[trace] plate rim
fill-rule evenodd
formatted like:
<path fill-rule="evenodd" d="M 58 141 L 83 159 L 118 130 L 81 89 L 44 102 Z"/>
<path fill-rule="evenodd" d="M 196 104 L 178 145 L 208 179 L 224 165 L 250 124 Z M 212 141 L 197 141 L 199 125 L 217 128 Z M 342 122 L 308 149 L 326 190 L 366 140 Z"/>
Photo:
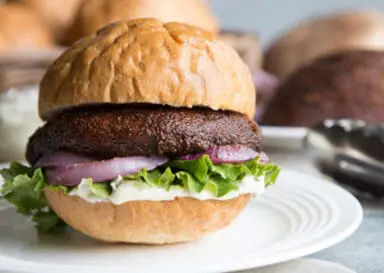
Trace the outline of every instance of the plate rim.
<path fill-rule="evenodd" d="M 304 141 L 309 131 L 309 128 L 303 127 L 294 127 L 272 126 L 265 126 L 261 125 L 261 131 L 264 141 L 264 146 L 269 149 L 276 150 L 293 150 L 302 149 Z"/>
<path fill-rule="evenodd" d="M 322 239 L 321 242 L 316 243 L 315 247 L 311 246 L 304 247 L 300 247 L 300 251 L 296 250 L 294 251 L 302 253 L 300 254 L 287 254 L 280 259 L 276 259 L 271 263 L 266 263 L 262 265 L 253 266 L 248 263 L 245 268 L 244 266 L 247 262 L 251 260 L 249 256 L 238 268 L 231 269 L 230 271 L 233 271 L 249 269 L 272 265 L 291 260 L 308 256 L 309 255 L 314 254 L 320 251 L 336 245 L 340 243 L 351 236 L 360 226 L 362 222 L 364 213 L 363 208 L 361 204 L 358 199 L 345 189 L 331 181 L 327 180 L 315 175 L 309 175 L 295 170 L 289 169 L 283 169 L 284 172 L 290 172 L 297 175 L 318 181 L 315 183 L 323 183 L 327 185 L 326 187 L 329 187 L 343 195 L 346 198 L 350 199 L 350 204 L 354 203 L 354 207 L 356 208 L 354 221 L 350 224 L 348 228 L 344 230 L 336 237 L 336 235 L 326 240 Z M 223 272 L 229 272 L 228 270 Z"/>
<path fill-rule="evenodd" d="M 261 125 L 261 130 L 264 137 L 273 138 L 286 138 L 301 139 L 305 137 L 308 132 L 309 129 L 306 127 L 297 127 L 277 126 Z"/>

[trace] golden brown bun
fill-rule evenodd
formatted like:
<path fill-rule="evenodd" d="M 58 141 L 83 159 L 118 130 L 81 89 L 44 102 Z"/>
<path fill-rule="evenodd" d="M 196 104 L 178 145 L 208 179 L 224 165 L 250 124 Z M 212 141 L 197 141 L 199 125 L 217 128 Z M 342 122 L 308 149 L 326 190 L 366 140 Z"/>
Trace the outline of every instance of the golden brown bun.
<path fill-rule="evenodd" d="M 281 79 L 286 77 L 303 65 L 307 64 L 319 57 L 345 50 L 359 49 L 384 50 L 384 15 L 377 11 L 351 11 L 346 13 L 334 14 L 330 16 L 320 17 L 303 23 L 290 31 L 272 44 L 265 56 L 264 66 L 267 71 L 277 76 Z"/>
<path fill-rule="evenodd" d="M 103 28 L 94 35 L 86 37 L 70 48 L 49 68 L 40 85 L 39 111 L 42 118 L 47 120 L 52 112 L 71 106 L 95 103 L 140 103 L 163 104 L 178 107 L 206 106 L 215 109 L 233 110 L 247 115 L 252 118 L 255 111 L 255 91 L 251 75 L 248 68 L 233 49 L 222 42 L 214 38 L 212 34 L 191 26 L 178 23 L 164 23 L 156 19 L 138 19 L 130 21 L 116 23 Z"/>
<path fill-rule="evenodd" d="M 34 11 L 47 25 L 51 30 L 52 34 L 57 41 L 61 41 L 66 34 L 68 29 L 72 24 L 78 8 L 82 0 L 15 0 L 12 2 L 22 4 Z"/>
<path fill-rule="evenodd" d="M 191 24 L 216 33 L 219 27 L 216 19 L 205 0 L 115 0 L 88 0 L 83 2 L 79 10 L 72 28 L 68 31 L 68 35 L 65 44 L 70 45 L 82 37 L 93 33 L 97 30 L 106 25 L 117 21 L 152 17 L 157 18 L 165 22 L 179 22 Z"/>
<path fill-rule="evenodd" d="M 251 198 L 250 194 L 242 195 L 236 198 L 222 201 L 214 200 L 200 200 L 186 197 L 178 198 L 172 201 L 130 201 L 117 206 L 112 203 L 102 202 L 92 204 L 77 196 L 70 196 L 58 191 L 53 191 L 46 188 L 44 192 L 50 207 L 68 224 L 76 230 L 96 239 L 109 242 L 143 243 L 148 244 L 164 244 L 196 240 L 209 233 L 229 225 L 239 214 Z"/>
<path fill-rule="evenodd" d="M 33 12 L 22 6 L 10 4 L 6 5 L 0 5 L 0 52 L 4 52 L 18 50 L 27 50 L 48 48 L 52 46 L 53 43 L 49 31 Z"/>

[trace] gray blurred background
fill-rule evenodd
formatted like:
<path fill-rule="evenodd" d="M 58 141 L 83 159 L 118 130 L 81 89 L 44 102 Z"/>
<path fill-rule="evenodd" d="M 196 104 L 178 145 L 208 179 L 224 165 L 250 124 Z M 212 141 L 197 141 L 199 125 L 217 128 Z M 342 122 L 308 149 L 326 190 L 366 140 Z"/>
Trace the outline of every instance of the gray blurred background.
<path fill-rule="evenodd" d="M 363 8 L 384 9 L 384 1 L 380 0 L 322 0 L 318 1 L 310 0 L 268 0 L 264 1 L 260 0 L 210 0 L 213 10 L 219 18 L 223 27 L 231 29 L 241 29 L 245 30 L 256 31 L 260 34 L 264 45 L 271 41 L 276 35 L 293 24 L 305 18 L 324 13 L 348 9 Z"/>

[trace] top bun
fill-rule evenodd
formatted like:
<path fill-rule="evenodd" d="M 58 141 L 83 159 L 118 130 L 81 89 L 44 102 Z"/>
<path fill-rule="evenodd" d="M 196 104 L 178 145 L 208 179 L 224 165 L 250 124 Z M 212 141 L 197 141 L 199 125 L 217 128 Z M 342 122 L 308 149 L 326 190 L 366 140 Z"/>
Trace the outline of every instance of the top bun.
<path fill-rule="evenodd" d="M 53 44 L 49 31 L 46 27 L 32 11 L 20 5 L 7 4 L 9 5 L 0 5 L 0 52 L 7 52 L 17 50 L 44 49 L 51 47 Z"/>
<path fill-rule="evenodd" d="M 300 67 L 307 64 L 319 57 L 346 50 L 360 49 L 373 50 L 384 50 L 384 37 L 382 34 L 384 31 L 384 14 L 377 11 L 351 11 L 328 16 L 320 17 L 303 23 L 290 31 L 272 44 L 265 56 L 264 66 L 267 71 L 277 76 L 281 79 L 285 78 Z"/>
<path fill-rule="evenodd" d="M 206 32 L 198 28 L 180 23 L 165 23 L 156 19 L 138 19 L 112 24 L 100 30 L 96 34 L 86 37 L 65 51 L 52 65 L 48 70 L 41 83 L 39 105 L 40 116 L 44 119 L 48 119 L 51 114 L 64 108 L 78 105 L 104 103 L 140 103 L 163 104 L 178 107 L 206 106 L 215 110 L 219 109 L 236 111 L 247 115 L 252 118 L 255 111 L 255 92 L 251 74 L 248 68 L 234 50 L 223 42 L 214 38 L 210 32 Z"/>
<path fill-rule="evenodd" d="M 65 40 L 66 45 L 70 45 L 82 37 L 93 33 L 106 25 L 117 21 L 152 17 L 157 18 L 165 22 L 180 22 L 194 25 L 215 33 L 218 32 L 218 23 L 205 0 L 163 0 L 159 1 L 149 0 L 88 0 L 83 2 L 78 12 L 76 19 Z"/>
<path fill-rule="evenodd" d="M 50 29 L 52 34 L 57 41 L 61 41 L 67 33 L 67 30 L 72 24 L 81 0 L 13 0 L 12 2 L 16 3 L 20 3 L 26 6 L 34 11 L 47 25 Z"/>

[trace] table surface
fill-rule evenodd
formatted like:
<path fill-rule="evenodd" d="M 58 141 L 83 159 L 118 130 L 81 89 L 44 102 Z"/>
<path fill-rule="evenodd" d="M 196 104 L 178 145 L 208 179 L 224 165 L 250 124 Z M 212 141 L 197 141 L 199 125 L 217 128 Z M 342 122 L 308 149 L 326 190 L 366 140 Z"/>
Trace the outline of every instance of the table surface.
<path fill-rule="evenodd" d="M 361 225 L 357 231 L 349 238 L 333 247 L 322 251 L 311 256 L 311 257 L 330 261 L 341 264 L 360 273 L 380 273 L 384 272 L 384 202 L 362 201 L 364 212 L 364 217 Z M 272 160 L 280 164 L 284 168 L 294 169 L 311 175 L 324 176 L 315 168 L 314 164 L 299 151 L 279 152 L 270 151 L 269 154 Z"/>

